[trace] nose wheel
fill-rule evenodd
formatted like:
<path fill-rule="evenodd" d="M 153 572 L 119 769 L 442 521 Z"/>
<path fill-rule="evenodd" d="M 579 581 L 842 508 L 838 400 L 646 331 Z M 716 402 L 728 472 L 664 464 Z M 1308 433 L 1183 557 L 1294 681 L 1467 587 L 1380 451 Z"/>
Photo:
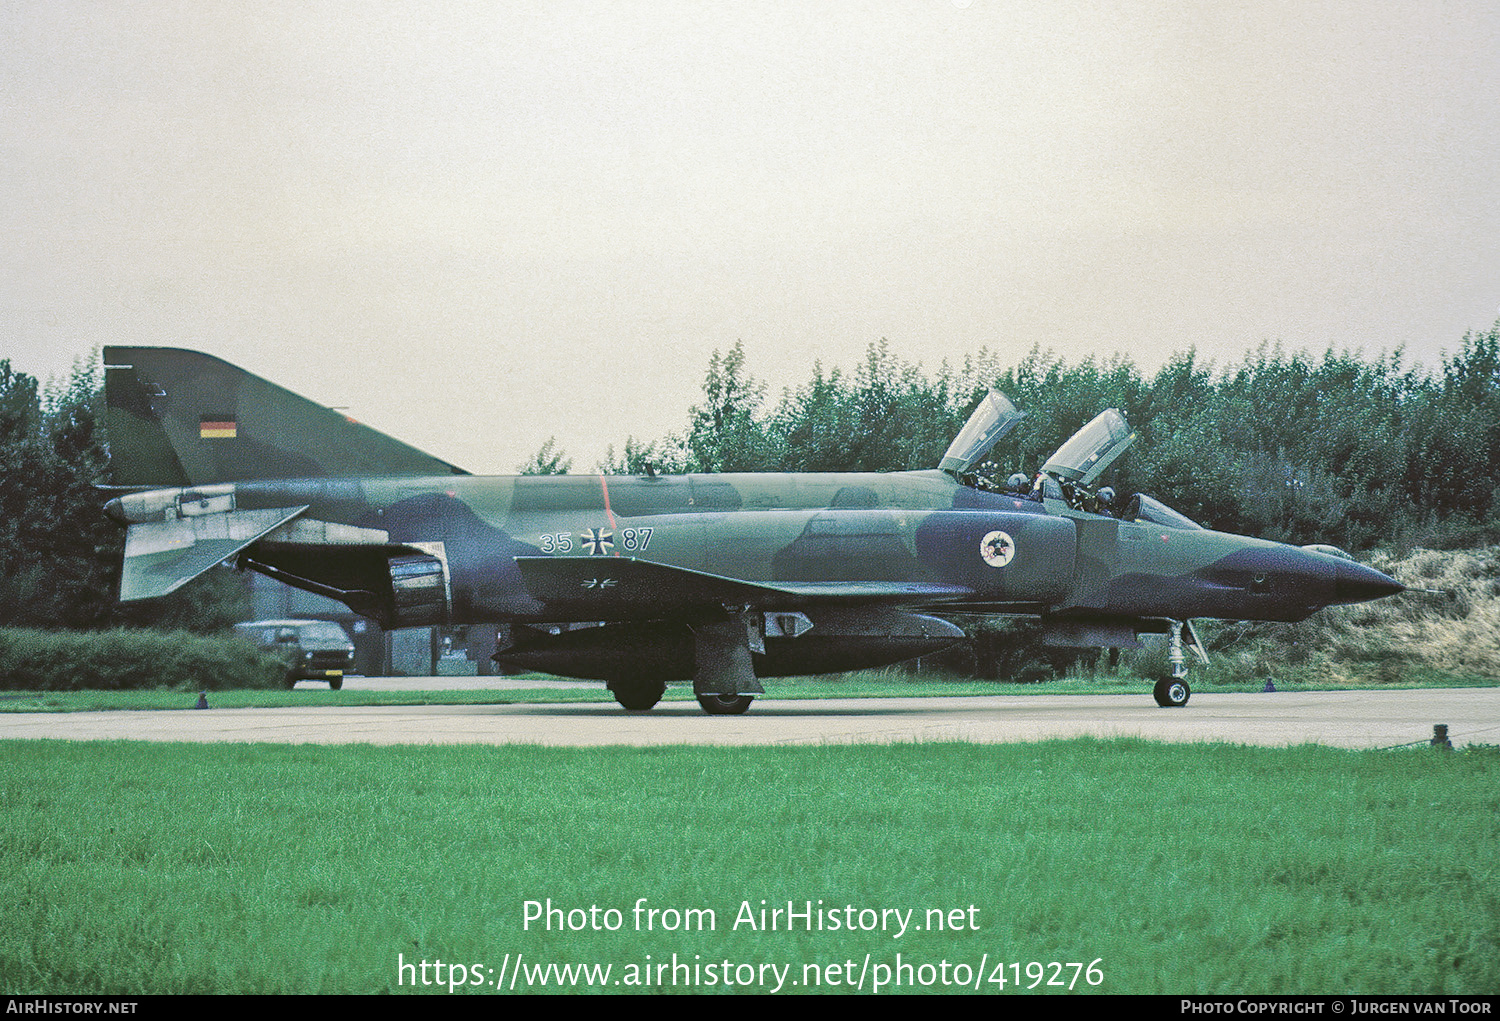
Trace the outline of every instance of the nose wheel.
<path fill-rule="evenodd" d="M 1190 687 L 1184 678 L 1164 678 L 1157 681 L 1153 690 L 1154 697 L 1158 705 L 1162 707 L 1180 707 L 1187 703 L 1191 694 Z"/>

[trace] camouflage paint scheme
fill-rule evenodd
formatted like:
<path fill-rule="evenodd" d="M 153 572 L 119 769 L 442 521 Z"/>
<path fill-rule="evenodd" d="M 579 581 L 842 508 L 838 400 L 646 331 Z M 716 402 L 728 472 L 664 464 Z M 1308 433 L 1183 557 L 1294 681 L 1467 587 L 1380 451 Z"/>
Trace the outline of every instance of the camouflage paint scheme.
<path fill-rule="evenodd" d="M 1178 654 L 1182 623 L 1193 617 L 1297 621 L 1327 605 L 1371 599 L 1401 591 L 1400 584 L 1328 547 L 1301 548 L 1204 529 L 1145 497 L 1134 502 L 1130 521 L 1081 509 L 1096 502 L 1085 487 L 1133 440 L 1117 411 L 1105 412 L 1053 456 L 1034 498 L 979 488 L 965 472 L 1019 415 L 1000 395 L 990 395 L 938 470 L 895 473 L 785 473 L 666 476 L 474 476 L 211 356 L 169 348 L 105 348 L 113 482 L 122 492 L 105 510 L 128 528 L 120 598 L 163 596 L 223 560 L 342 602 L 386 627 L 493 622 L 502 625 L 498 662 L 605 681 L 626 708 L 650 708 L 668 680 L 691 680 L 706 711 L 741 712 L 761 689 L 757 677 L 839 671 L 893 662 L 938 650 L 964 637 L 944 616 L 995 613 L 1038 615 L 1056 645 L 1131 646 L 1142 632 L 1170 633 Z M 1158 684 L 1157 701 L 1180 706 L 1188 696 L 1180 669 L 1170 694 Z M 1104 441 L 1076 466 L 1064 453 L 1096 434 Z M 954 458 L 962 443 L 979 453 Z"/>

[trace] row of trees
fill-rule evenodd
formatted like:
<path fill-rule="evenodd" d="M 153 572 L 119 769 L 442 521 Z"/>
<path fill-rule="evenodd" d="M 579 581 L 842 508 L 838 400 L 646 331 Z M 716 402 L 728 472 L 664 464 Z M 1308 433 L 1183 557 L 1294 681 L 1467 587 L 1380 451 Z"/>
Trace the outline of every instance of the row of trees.
<path fill-rule="evenodd" d="M 1234 366 L 1215 369 L 1190 350 L 1176 355 L 1149 378 L 1124 356 L 1073 363 L 1035 348 L 1011 366 L 990 350 L 931 374 L 896 358 L 882 340 L 851 373 L 817 367 L 811 380 L 769 402 L 765 385 L 747 373 L 742 344 L 714 357 L 684 433 L 648 442 L 628 439 L 620 456 L 611 450 L 600 470 L 609 473 L 743 471 L 885 471 L 932 467 L 987 389 L 1004 392 L 1030 417 L 994 451 L 989 469 L 1002 478 L 1015 470 L 1032 474 L 1072 432 L 1106 406 L 1123 410 L 1140 438 L 1107 480 L 1120 492 L 1146 491 L 1211 527 L 1296 543 L 1330 542 L 1355 550 L 1401 545 L 1452 547 L 1492 538 L 1500 505 L 1500 330 L 1500 323 L 1486 333 L 1472 333 L 1434 370 L 1405 366 L 1400 353 L 1373 358 L 1331 350 L 1318 357 L 1265 345 Z M 526 470 L 567 471 L 568 459 L 548 445 Z"/>

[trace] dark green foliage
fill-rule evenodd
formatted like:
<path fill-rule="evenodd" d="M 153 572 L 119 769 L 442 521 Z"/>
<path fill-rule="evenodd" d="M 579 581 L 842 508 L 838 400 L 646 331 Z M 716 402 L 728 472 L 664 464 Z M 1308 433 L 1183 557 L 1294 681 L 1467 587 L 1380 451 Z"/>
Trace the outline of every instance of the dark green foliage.
<path fill-rule="evenodd" d="M 633 437 L 627 437 L 622 454 L 617 457 L 613 445 L 608 447 L 604 461 L 597 466 L 599 474 L 616 475 L 681 474 L 690 470 L 691 455 L 679 438 L 674 436 L 661 441 L 650 443 L 641 443 Z"/>
<path fill-rule="evenodd" d="M 972 674 L 979 679 L 1017 683 L 1029 683 L 1054 679 L 1082 660 L 1094 661 L 1098 655 L 1096 650 L 1059 649 L 1045 646 L 1042 641 L 1043 628 L 1039 619 L 994 617 L 964 622 L 964 627 L 969 639 L 966 645 L 972 651 L 973 663 Z"/>
<path fill-rule="evenodd" d="M 0 624 L 66 624 L 89 627 L 107 617 L 113 596 L 111 583 L 122 547 L 122 536 L 99 512 L 100 500 L 91 485 L 101 479 L 106 456 L 99 426 L 101 401 L 92 368 L 79 367 L 64 390 L 41 398 L 36 380 L 11 370 L 8 361 L 0 362 Z"/>
<path fill-rule="evenodd" d="M 811 383 L 799 390 L 785 393 L 769 424 L 785 454 L 785 471 L 879 471 L 929 468 L 938 462 L 962 422 L 970 393 L 954 394 L 953 381 L 945 370 L 934 380 L 926 379 L 917 367 L 893 358 L 886 340 L 868 347 L 866 358 L 849 380 L 836 368 L 826 378 L 819 366 Z"/>
<path fill-rule="evenodd" d="M 984 387 L 969 383 L 960 386 L 946 367 L 935 380 L 926 378 L 918 367 L 895 359 L 884 340 L 868 348 L 866 359 L 849 378 L 838 368 L 825 375 L 821 366 L 815 367 L 814 378 L 803 387 L 785 390 L 775 408 L 764 410 L 766 384 L 746 375 L 743 347 L 738 341 L 727 355 L 714 354 L 704 386 L 705 403 L 692 409 L 686 438 L 661 444 L 666 470 L 715 471 L 880 471 L 925 468 L 935 464 Z M 679 446 L 687 456 L 671 456 Z"/>
<path fill-rule="evenodd" d="M 531 460 L 520 466 L 519 475 L 567 475 L 571 468 L 571 459 L 566 457 L 562 451 L 556 449 L 556 437 L 548 437 Z"/>
<path fill-rule="evenodd" d="M 705 472 L 766 471 L 765 465 L 772 459 L 771 439 L 763 425 L 754 418 L 764 396 L 765 385 L 744 375 L 744 346 L 737 342 L 723 358 L 715 351 L 704 385 L 705 404 L 692 408 L 687 443 L 696 470 Z"/>
<path fill-rule="evenodd" d="M 27 629 L 0 629 L 0 689 L 32 691 L 61 690 L 110 690 L 167 688 L 184 691 L 279 687 L 284 683 L 285 669 L 283 662 L 238 639 L 201 637 L 182 632 L 116 630 L 84 633 Z"/>

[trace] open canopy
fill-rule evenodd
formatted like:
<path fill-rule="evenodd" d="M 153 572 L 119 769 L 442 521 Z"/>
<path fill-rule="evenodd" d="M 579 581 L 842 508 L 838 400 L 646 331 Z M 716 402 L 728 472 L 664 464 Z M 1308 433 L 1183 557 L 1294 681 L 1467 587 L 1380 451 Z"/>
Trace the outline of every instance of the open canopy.
<path fill-rule="evenodd" d="M 1088 487 L 1116 460 L 1125 453 L 1136 437 L 1129 427 L 1122 413 L 1116 409 L 1106 409 L 1078 431 L 1053 454 L 1043 467 L 1042 472 L 1078 486 Z"/>
<path fill-rule="evenodd" d="M 966 473 L 985 458 L 997 442 L 1008 433 L 1025 417 L 1025 413 L 1019 412 L 1005 395 L 991 390 L 971 415 L 964 427 L 950 445 L 939 465 L 940 469 L 959 475 Z"/>

